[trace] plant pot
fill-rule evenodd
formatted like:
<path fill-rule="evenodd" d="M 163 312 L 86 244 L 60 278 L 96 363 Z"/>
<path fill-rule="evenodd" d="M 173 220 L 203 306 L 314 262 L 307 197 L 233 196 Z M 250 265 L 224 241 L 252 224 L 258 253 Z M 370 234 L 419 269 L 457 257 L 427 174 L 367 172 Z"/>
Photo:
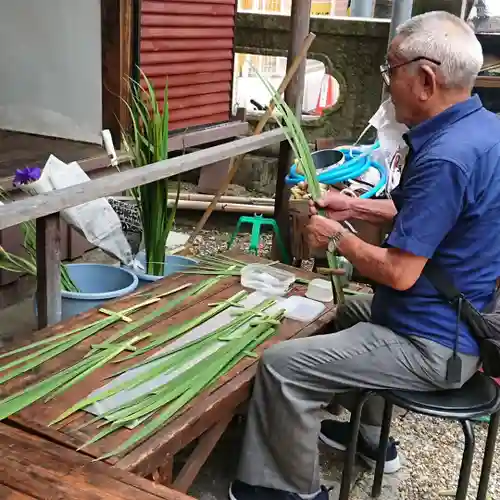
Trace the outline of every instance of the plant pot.
<path fill-rule="evenodd" d="M 80 264 L 67 264 L 66 266 L 68 273 L 80 292 L 74 292 L 62 291 L 62 321 L 78 314 L 100 306 L 109 300 L 119 298 L 131 293 L 138 287 L 138 280 L 137 276 L 125 268 L 102 264 L 84 263 Z M 36 311 L 36 301 L 35 303 L 35 313 Z"/>
<path fill-rule="evenodd" d="M 172 255 L 166 255 L 165 258 L 164 270 L 163 275 L 156 276 L 147 273 L 137 266 L 126 267 L 139 278 L 139 286 L 156 281 L 162 278 L 176 273 L 182 270 L 195 265 L 198 263 L 196 260 L 182 256 Z M 145 252 L 141 251 L 136 256 L 136 261 L 144 268 L 146 267 L 145 260 Z"/>

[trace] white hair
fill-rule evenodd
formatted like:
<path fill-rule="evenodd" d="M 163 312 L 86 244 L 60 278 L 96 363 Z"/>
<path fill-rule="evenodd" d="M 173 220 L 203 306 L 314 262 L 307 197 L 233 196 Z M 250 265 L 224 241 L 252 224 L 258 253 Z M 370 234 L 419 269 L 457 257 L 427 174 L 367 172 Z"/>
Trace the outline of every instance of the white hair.
<path fill-rule="evenodd" d="M 482 47 L 471 27 L 461 19 L 447 12 L 441 11 L 433 11 L 412 18 L 398 27 L 397 34 L 402 40 L 397 49 L 398 53 L 409 60 L 419 57 L 427 58 L 440 62 L 439 71 L 443 78 L 444 87 L 465 88 L 472 88 L 484 62 Z"/>

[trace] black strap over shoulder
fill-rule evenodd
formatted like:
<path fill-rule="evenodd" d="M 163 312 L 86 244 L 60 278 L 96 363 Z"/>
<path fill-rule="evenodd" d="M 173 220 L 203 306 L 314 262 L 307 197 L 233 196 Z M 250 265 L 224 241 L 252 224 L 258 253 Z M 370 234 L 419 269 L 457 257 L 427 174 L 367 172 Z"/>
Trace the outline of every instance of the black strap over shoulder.
<path fill-rule="evenodd" d="M 432 260 L 428 260 L 424 268 L 424 274 L 431 283 L 436 289 L 440 293 L 445 297 L 448 302 L 455 304 L 460 298 L 464 298 L 463 294 L 458 289 L 454 284 L 452 279 L 447 272 L 437 265 Z"/>

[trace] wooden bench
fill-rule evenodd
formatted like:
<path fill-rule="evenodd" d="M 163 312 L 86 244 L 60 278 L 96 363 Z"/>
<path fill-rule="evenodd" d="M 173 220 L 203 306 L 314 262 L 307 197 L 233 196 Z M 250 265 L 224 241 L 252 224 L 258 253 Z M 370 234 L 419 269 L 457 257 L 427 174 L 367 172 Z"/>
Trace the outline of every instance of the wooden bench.
<path fill-rule="evenodd" d="M 90 457 L 7 425 L 0 424 L 0 499 L 5 500 L 98 500 L 193 500 L 193 498 L 129 473 L 100 462 L 93 462 Z"/>
<path fill-rule="evenodd" d="M 248 400 L 256 367 L 256 359 L 247 356 L 223 378 L 215 388 L 202 394 L 159 431 L 123 456 L 110 458 L 107 463 L 167 485 L 179 491 L 186 492 L 238 409 Z M 96 434 L 98 429 L 94 423 L 82 428 L 82 424 L 90 421 L 93 417 L 85 412 L 79 412 L 56 426 L 48 427 L 48 423 L 81 399 L 104 384 L 104 378 L 116 372 L 116 365 L 110 364 L 106 365 L 47 404 L 35 403 L 7 420 L 29 432 L 37 433 L 68 447 L 77 448 Z M 144 325 L 143 330 L 154 334 L 198 316 L 209 308 L 210 303 L 226 300 L 242 289 L 239 277 L 226 277 L 199 297 L 188 299 L 168 313 L 158 317 L 154 325 Z M 88 352 L 90 345 L 100 343 L 123 325 L 117 325 L 101 332 L 54 359 L 43 364 L 38 370 L 14 379 L 0 386 L 0 396 L 4 397 L 20 390 L 80 360 Z M 335 313 L 334 304 L 327 304 L 325 311 L 314 322 L 307 324 L 286 319 L 282 323 L 277 334 L 260 347 L 259 351 L 284 340 L 328 332 Z M 113 310 L 120 310 L 144 300 L 144 294 L 160 294 L 186 283 L 196 283 L 208 277 L 191 275 L 178 275 L 166 278 L 130 296 L 105 306 Z M 42 338 L 65 332 L 79 326 L 88 324 L 102 316 L 95 310 L 35 333 L 19 342 L 4 347 L 9 350 Z M 113 450 L 130 436 L 132 431 L 121 429 L 84 449 L 85 453 L 97 458 Z M 173 476 L 173 461 L 179 451 L 194 443 L 197 444 L 175 479 Z M 288 268 L 298 276 L 311 279 L 318 276 L 295 268 Z M 250 262 L 265 261 L 255 256 L 232 254 L 239 259 Z M 152 305 L 133 315 L 137 319 L 155 309 L 159 305 Z M 295 285 L 294 292 L 303 294 L 306 289 L 304 285 Z"/>

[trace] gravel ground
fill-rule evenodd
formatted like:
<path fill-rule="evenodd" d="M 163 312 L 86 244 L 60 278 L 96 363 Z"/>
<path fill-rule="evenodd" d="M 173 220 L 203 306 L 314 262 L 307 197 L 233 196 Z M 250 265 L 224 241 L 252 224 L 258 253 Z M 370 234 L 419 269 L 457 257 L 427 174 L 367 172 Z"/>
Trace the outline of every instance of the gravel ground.
<path fill-rule="evenodd" d="M 405 417 L 398 417 L 393 420 L 392 434 L 400 443 L 399 448 L 403 462 L 403 468 L 396 474 L 386 477 L 384 483 L 385 487 L 381 498 L 385 500 L 437 500 L 454 499 L 463 449 L 463 433 L 458 423 L 408 413 Z M 475 425 L 476 449 L 468 497 L 475 500 L 480 473 L 488 424 L 478 423 Z M 498 500 L 500 496 L 500 454 L 496 452 L 490 478 L 489 500 Z M 352 500 L 368 500 L 374 474 L 365 473 L 358 482 L 352 496 Z"/>
<path fill-rule="evenodd" d="M 399 442 L 404 466 L 397 474 L 385 477 L 382 500 L 441 500 L 454 498 L 463 449 L 463 433 L 458 423 L 425 417 L 408 412 L 407 416 L 394 418 L 392 433 Z M 198 254 L 206 254 L 226 250 L 231 232 L 206 230 L 197 238 L 195 247 Z M 468 499 L 475 498 L 481 467 L 482 457 L 487 430 L 487 424 L 477 423 L 475 427 L 476 437 L 476 450 Z M 490 480 L 489 500 L 500 500 L 500 453 L 496 452 Z M 359 479 L 353 492 L 352 500 L 368 500 L 373 477 L 371 473 L 365 472 Z M 268 256 L 272 239 L 271 234 L 263 234 L 260 255 Z M 243 250 L 248 249 L 250 235 L 242 235 L 237 238 L 234 247 Z"/>
<path fill-rule="evenodd" d="M 225 251 L 227 250 L 227 245 L 232 234 L 231 232 L 214 230 L 202 230 L 200 234 L 195 240 L 193 247 L 196 254 L 201 255 L 205 255 Z M 270 252 L 272 240 L 272 235 L 268 233 L 261 234 L 259 254 L 264 257 L 268 257 Z M 238 249 L 244 251 L 248 250 L 250 242 L 250 234 L 242 234 L 237 236 L 231 249 Z M 186 228 L 179 228 L 179 230 L 186 230 Z"/>

